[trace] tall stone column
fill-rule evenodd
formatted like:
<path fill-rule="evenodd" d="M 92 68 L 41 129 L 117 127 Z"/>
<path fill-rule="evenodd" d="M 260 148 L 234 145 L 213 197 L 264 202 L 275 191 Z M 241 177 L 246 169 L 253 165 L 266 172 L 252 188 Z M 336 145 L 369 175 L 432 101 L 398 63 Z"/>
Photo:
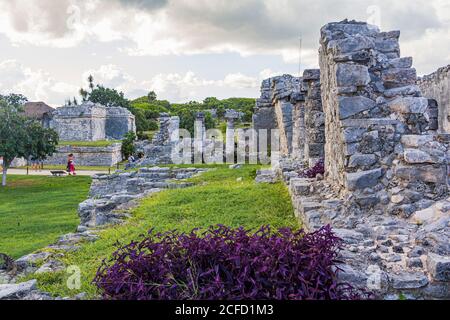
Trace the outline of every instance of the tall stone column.
<path fill-rule="evenodd" d="M 225 118 L 227 122 L 226 137 L 226 162 L 229 163 L 234 163 L 235 161 L 235 120 L 239 117 L 238 113 L 234 110 L 227 110 L 225 114 Z"/>
<path fill-rule="evenodd" d="M 318 161 L 324 157 L 325 131 L 325 119 L 322 106 L 320 83 L 320 70 L 315 69 L 304 70 L 303 78 L 305 94 L 305 99 L 304 122 L 305 126 L 304 145 L 304 159 L 306 164 L 310 167 L 314 166 Z"/>
<path fill-rule="evenodd" d="M 205 117 L 204 113 L 201 112 L 197 113 L 196 118 L 194 125 L 194 163 L 198 164 L 203 163 L 203 156 L 204 152 L 206 135 L 205 122 Z"/>

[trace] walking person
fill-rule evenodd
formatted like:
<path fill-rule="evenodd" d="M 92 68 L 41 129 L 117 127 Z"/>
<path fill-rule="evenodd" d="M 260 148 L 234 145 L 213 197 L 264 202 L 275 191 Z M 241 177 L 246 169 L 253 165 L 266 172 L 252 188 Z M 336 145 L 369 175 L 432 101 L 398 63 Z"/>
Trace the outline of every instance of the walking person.
<path fill-rule="evenodd" d="M 75 168 L 74 160 L 74 156 L 73 154 L 69 154 L 68 158 L 67 169 L 68 174 L 71 175 L 75 176 L 76 175 Z"/>

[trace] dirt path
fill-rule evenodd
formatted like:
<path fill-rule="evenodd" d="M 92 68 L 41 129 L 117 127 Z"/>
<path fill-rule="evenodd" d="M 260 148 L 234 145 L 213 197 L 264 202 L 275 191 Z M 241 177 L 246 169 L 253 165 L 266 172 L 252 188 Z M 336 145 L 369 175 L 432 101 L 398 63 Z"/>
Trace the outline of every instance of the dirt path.
<path fill-rule="evenodd" d="M 51 174 L 50 170 L 35 171 L 30 169 L 28 173 L 29 175 L 40 176 L 51 176 Z M 82 176 L 92 176 L 99 173 L 108 173 L 108 171 L 77 171 L 77 175 Z M 7 173 L 9 174 L 7 175 L 27 175 L 27 170 L 25 169 L 9 169 Z M 54 171 L 58 171 L 56 170 L 51 170 Z"/>

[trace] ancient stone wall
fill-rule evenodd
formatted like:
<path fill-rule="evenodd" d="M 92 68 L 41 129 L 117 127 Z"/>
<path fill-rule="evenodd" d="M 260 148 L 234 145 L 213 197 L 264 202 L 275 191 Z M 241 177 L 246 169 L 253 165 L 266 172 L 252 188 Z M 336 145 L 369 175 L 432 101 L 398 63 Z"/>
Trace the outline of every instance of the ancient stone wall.
<path fill-rule="evenodd" d="M 336 234 L 344 240 L 340 278 L 358 287 L 363 287 L 375 293 L 378 298 L 397 299 L 399 292 L 411 299 L 424 298 L 450 298 L 449 274 L 450 260 L 450 204 L 448 196 L 449 148 L 450 134 L 436 134 L 436 106 L 422 95 L 416 83 L 416 73 L 411 58 L 400 58 L 399 31 L 381 32 L 376 27 L 353 21 L 326 24 L 322 29 L 320 55 L 321 91 L 325 123 L 325 179 L 319 175 L 313 179 L 299 178 L 298 169 L 290 164 L 279 171 L 284 180 L 288 182 L 294 208 L 306 229 L 315 230 L 326 224 L 332 225 Z M 305 125 L 308 110 L 305 105 Z"/>
<path fill-rule="evenodd" d="M 152 141 L 149 145 L 143 147 L 143 151 L 145 155 L 144 159 L 137 164 L 140 165 L 170 164 L 174 163 L 173 162 L 172 152 L 174 151 L 175 146 L 179 143 L 180 137 L 179 129 L 180 121 L 179 117 L 170 117 L 170 115 L 166 113 L 162 113 L 159 118 L 160 128 L 158 132 L 154 137 Z"/>
<path fill-rule="evenodd" d="M 97 141 L 106 139 L 106 109 L 98 104 L 87 103 L 79 106 L 66 106 L 59 108 L 52 112 L 51 119 L 48 125 L 58 133 L 60 140 L 65 141 Z"/>
<path fill-rule="evenodd" d="M 301 154 L 300 147 L 303 139 L 293 130 L 294 125 L 299 126 L 303 125 L 299 122 L 295 123 L 294 119 L 299 119 L 304 117 L 301 109 L 301 105 L 304 100 L 302 93 L 300 92 L 301 78 L 295 77 L 291 75 L 283 75 L 263 80 L 261 88 L 261 97 L 257 99 L 255 111 L 253 118 L 253 128 L 258 132 L 259 129 L 267 129 L 267 133 L 268 145 L 270 145 L 271 135 L 271 130 L 275 129 L 279 130 L 280 144 L 280 154 L 284 157 L 297 157 Z"/>
<path fill-rule="evenodd" d="M 439 131 L 442 133 L 450 133 L 450 65 L 448 65 L 439 69 L 435 72 L 429 75 L 423 77 L 419 79 L 417 83 L 419 86 L 424 97 L 436 100 L 438 107 L 438 121 Z"/>
<path fill-rule="evenodd" d="M 312 70 L 305 70 L 303 76 L 305 101 L 304 106 L 304 161 L 307 166 L 312 167 L 324 156 L 325 130 L 325 119 L 322 106 L 320 83 L 320 70 L 310 69 Z"/>
<path fill-rule="evenodd" d="M 49 165 L 66 165 L 67 163 L 69 153 L 74 155 L 75 166 L 104 166 L 111 167 L 122 161 L 121 146 L 120 142 L 110 146 L 104 147 L 88 147 L 66 146 L 59 146 L 53 156 L 49 158 L 43 163 Z"/>
<path fill-rule="evenodd" d="M 119 107 L 107 108 L 99 104 L 95 104 L 91 102 L 86 102 L 78 106 L 65 106 L 57 109 L 47 116 L 50 116 L 45 122 L 48 127 L 53 128 L 58 134 L 61 141 L 97 141 L 111 139 L 115 139 L 119 140 L 123 138 L 126 133 L 130 131 L 136 131 L 135 122 L 135 118 L 128 110 Z"/>
<path fill-rule="evenodd" d="M 121 140 L 129 131 L 136 132 L 135 122 L 135 118 L 133 114 L 125 108 L 115 107 L 110 107 L 106 109 L 106 117 L 105 130 L 106 138 L 111 139 L 117 140 Z"/>
<path fill-rule="evenodd" d="M 355 191 L 369 189 L 367 193 L 385 189 L 393 175 L 391 168 L 397 152 L 401 152 L 400 138 L 404 134 L 425 134 L 429 128 L 429 115 L 428 100 L 420 96 L 420 91 L 416 84 L 416 71 L 412 67 L 412 58 L 400 58 L 398 40 L 400 35 L 398 31 L 382 32 L 364 23 L 350 22 L 328 24 L 322 28 L 320 57 L 322 92 L 326 123 L 326 139 L 325 154 L 326 174 L 329 180 L 340 190 Z"/>

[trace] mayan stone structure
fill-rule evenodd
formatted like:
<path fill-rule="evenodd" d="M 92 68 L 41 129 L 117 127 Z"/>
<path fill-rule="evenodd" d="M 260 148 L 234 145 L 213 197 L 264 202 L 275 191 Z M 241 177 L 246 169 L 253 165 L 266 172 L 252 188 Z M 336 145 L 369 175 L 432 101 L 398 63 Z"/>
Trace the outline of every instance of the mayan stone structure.
<path fill-rule="evenodd" d="M 304 131 L 304 148 L 303 161 L 310 167 L 314 166 L 318 161 L 324 157 L 325 129 L 324 125 L 325 121 L 321 98 L 320 77 L 320 70 L 305 70 L 302 79 L 304 84 L 303 87 L 305 99 L 304 108 L 304 122 L 305 126 Z"/>
<path fill-rule="evenodd" d="M 419 86 L 424 97 L 429 99 L 433 99 L 437 105 L 438 111 L 438 125 L 440 133 L 450 133 L 450 65 L 448 65 L 439 69 L 435 72 L 429 75 L 423 77 L 419 79 L 417 83 Z"/>
<path fill-rule="evenodd" d="M 122 161 L 121 143 L 115 143 L 105 147 L 95 147 L 63 146 L 58 146 L 56 152 L 50 157 L 44 161 L 44 164 L 51 165 L 66 165 L 68 157 L 72 153 L 78 166 L 99 166 L 112 167 Z"/>
<path fill-rule="evenodd" d="M 293 154 L 303 153 L 300 150 L 301 137 L 294 135 L 294 115 L 301 116 L 302 111 L 300 105 L 304 99 L 301 89 L 301 78 L 288 75 L 284 75 L 267 79 L 262 82 L 261 91 L 261 97 L 256 101 L 255 113 L 253 117 L 253 127 L 259 135 L 259 129 L 267 129 L 267 137 L 268 141 L 267 145 L 271 145 L 271 131 L 276 128 L 279 133 L 280 154 L 284 157 L 289 157 Z"/>
<path fill-rule="evenodd" d="M 135 118 L 128 110 L 118 107 L 107 108 L 99 104 L 95 104 L 91 102 L 86 102 L 78 106 L 64 106 L 55 110 L 48 115 L 49 119 L 46 121 L 49 127 L 54 129 L 58 134 L 61 141 L 97 141 L 111 139 L 121 140 L 128 131 L 136 132 Z"/>
<path fill-rule="evenodd" d="M 162 113 L 159 118 L 160 128 L 158 132 L 149 144 L 142 147 L 142 151 L 145 156 L 137 165 L 169 164 L 173 164 L 173 155 L 180 140 L 180 128 L 179 130 L 180 121 L 179 117 L 172 117 L 166 113 Z"/>
<path fill-rule="evenodd" d="M 298 84 L 300 93 L 292 113 L 286 106 L 286 92 L 276 98 L 272 91 L 287 92 L 289 87 L 286 82 L 267 80 L 263 86 L 262 99 L 268 96 L 273 99 L 264 101 L 274 109 L 274 127 L 280 130 L 283 158 L 279 163 L 273 163 L 273 170 L 264 174 L 272 177 L 272 172 L 277 173 L 288 184 L 296 214 L 306 229 L 314 230 L 331 223 L 337 235 L 344 240 L 341 280 L 372 291 L 379 297 L 390 299 L 401 293 L 410 298 L 450 298 L 450 206 L 448 186 L 450 136 L 438 124 L 438 108 L 442 108 L 436 98 L 423 95 L 417 83 L 423 85 L 423 79 L 418 82 L 410 57 L 400 58 L 399 31 L 382 32 L 376 27 L 364 23 L 346 20 L 341 22 L 328 24 L 321 29 L 319 57 L 320 70 L 306 70 Z M 302 176 L 302 168 L 310 167 L 322 156 L 325 161 L 325 175 L 310 179 Z M 286 149 L 289 144 L 288 136 L 292 136 L 292 149 Z"/>

